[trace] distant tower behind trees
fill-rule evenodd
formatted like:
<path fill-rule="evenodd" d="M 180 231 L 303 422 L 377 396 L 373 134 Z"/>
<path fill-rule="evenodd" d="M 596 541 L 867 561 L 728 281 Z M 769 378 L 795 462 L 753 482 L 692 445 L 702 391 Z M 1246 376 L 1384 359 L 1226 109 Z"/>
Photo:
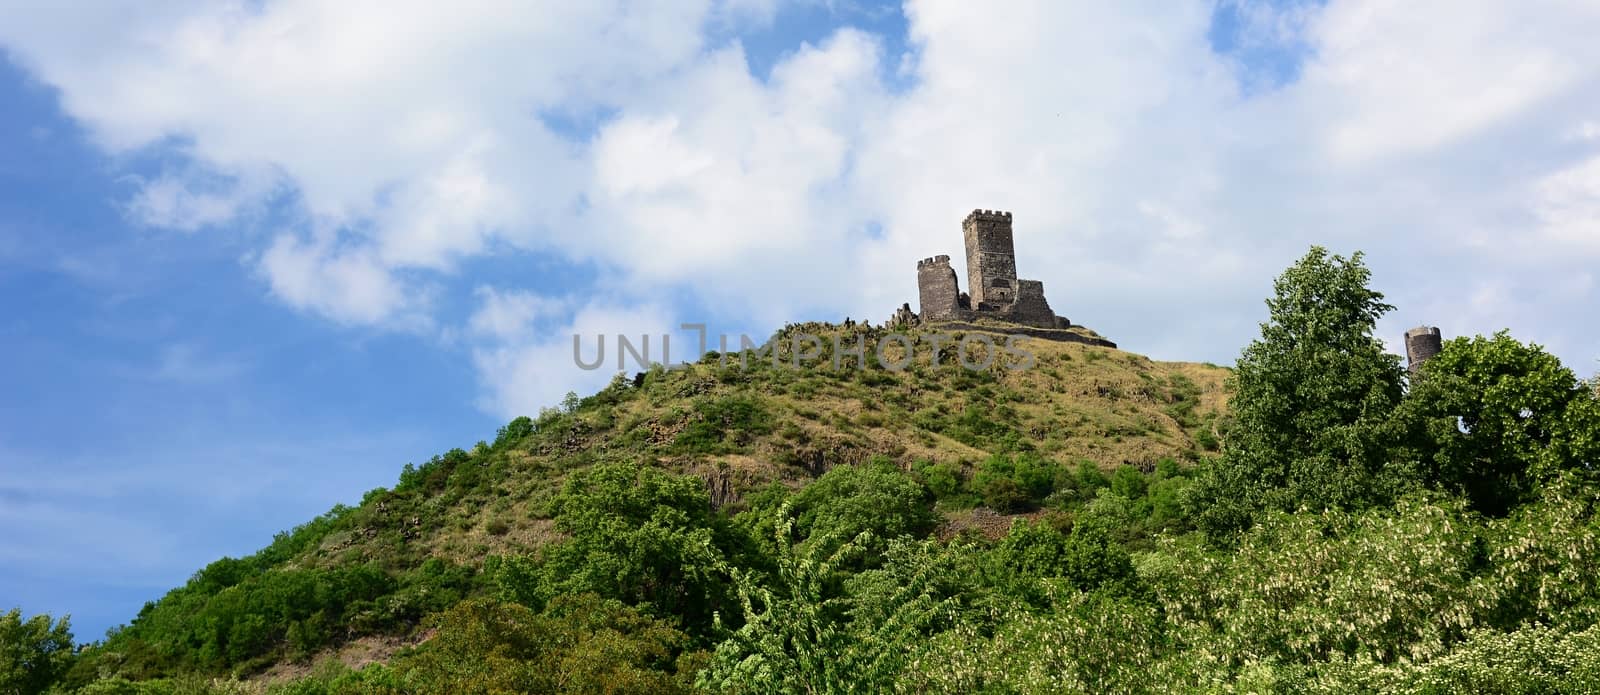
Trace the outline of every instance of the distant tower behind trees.
<path fill-rule="evenodd" d="M 1420 326 L 1407 331 L 1405 335 L 1405 340 L 1409 371 L 1415 374 L 1424 362 L 1438 354 L 1442 349 L 1442 339 L 1440 329 L 1436 327 Z"/>

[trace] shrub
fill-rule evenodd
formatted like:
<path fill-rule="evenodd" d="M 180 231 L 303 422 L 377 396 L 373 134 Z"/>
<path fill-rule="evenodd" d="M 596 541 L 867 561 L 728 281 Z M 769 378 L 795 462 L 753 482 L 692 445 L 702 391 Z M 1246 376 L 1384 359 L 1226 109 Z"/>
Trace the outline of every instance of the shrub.
<path fill-rule="evenodd" d="M 703 400 L 695 406 L 695 416 L 678 435 L 671 448 L 673 453 L 708 454 L 730 453 L 756 436 L 767 434 L 773 430 L 772 419 L 760 401 L 750 396 L 737 395 Z"/>

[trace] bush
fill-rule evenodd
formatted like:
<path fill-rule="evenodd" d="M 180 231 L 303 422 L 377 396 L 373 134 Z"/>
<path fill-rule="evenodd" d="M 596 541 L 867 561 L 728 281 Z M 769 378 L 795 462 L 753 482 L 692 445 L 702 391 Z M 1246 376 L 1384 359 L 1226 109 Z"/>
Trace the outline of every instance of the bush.
<path fill-rule="evenodd" d="M 696 477 L 671 475 L 639 464 L 604 464 L 573 474 L 555 504 L 556 527 L 570 538 L 547 549 L 540 565 L 523 558 L 508 558 L 492 566 L 505 596 L 538 609 L 562 595 L 589 593 L 641 607 L 657 617 L 677 616 L 690 631 L 710 630 L 715 612 L 728 609 L 729 596 L 724 578 L 728 551 L 737 544 L 730 525 L 712 512 L 703 483 Z"/>
<path fill-rule="evenodd" d="M 404 682 L 406 692 L 447 695 L 458 693 L 636 693 L 645 694 L 687 692 L 698 659 L 687 651 L 688 637 L 667 624 L 645 616 L 619 603 L 601 600 L 591 594 L 561 598 L 540 614 L 520 605 L 478 600 L 463 602 L 440 616 L 436 636 L 416 650 L 399 656 L 391 664 L 395 679 L 383 678 L 382 669 L 371 674 L 372 680 Z M 347 676 L 335 673 L 334 682 Z"/>
<path fill-rule="evenodd" d="M 886 458 L 875 457 L 862 465 L 834 467 L 795 495 L 791 508 L 795 521 L 794 529 L 800 537 L 825 548 L 835 548 L 864 532 L 871 532 L 875 549 L 888 540 L 904 536 L 920 538 L 932 531 L 939 521 L 931 505 L 932 497 L 928 490 Z"/>
<path fill-rule="evenodd" d="M 983 463 L 973 477 L 972 486 L 983 496 L 986 505 L 999 511 L 1015 512 L 1034 507 L 1056 490 L 1066 477 L 1059 464 L 1033 454 L 1024 453 L 1009 456 L 1001 454 L 993 455 Z"/>
<path fill-rule="evenodd" d="M 757 436 L 768 434 L 773 430 L 772 419 L 760 401 L 751 396 L 727 396 L 702 401 L 695 406 L 695 416 L 673 441 L 670 451 L 680 454 L 716 454 L 731 453 Z"/>
<path fill-rule="evenodd" d="M 1116 469 L 1110 479 L 1110 489 L 1116 494 L 1129 499 L 1138 499 L 1145 496 L 1147 484 L 1145 476 L 1138 469 L 1124 464 Z"/>
<path fill-rule="evenodd" d="M 942 500 L 954 497 L 962 492 L 962 478 L 960 470 L 957 466 L 947 463 L 936 463 L 926 460 L 919 460 L 913 464 L 912 470 L 918 481 L 922 483 L 936 498 Z"/>

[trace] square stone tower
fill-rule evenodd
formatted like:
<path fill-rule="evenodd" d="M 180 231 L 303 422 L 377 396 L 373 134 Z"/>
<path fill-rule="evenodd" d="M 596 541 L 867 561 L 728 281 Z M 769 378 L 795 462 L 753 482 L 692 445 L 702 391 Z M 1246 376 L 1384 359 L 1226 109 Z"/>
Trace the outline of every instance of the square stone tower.
<path fill-rule="evenodd" d="M 950 258 L 946 254 L 918 261 L 918 277 L 920 313 L 923 320 L 953 320 L 960 317 L 961 312 L 959 291 L 956 273 L 949 264 Z"/>
<path fill-rule="evenodd" d="M 1010 304 L 1016 300 L 1017 277 L 1011 212 L 975 210 L 962 221 L 968 272 L 968 284 L 972 308 L 979 311 L 986 306 L 996 308 Z"/>

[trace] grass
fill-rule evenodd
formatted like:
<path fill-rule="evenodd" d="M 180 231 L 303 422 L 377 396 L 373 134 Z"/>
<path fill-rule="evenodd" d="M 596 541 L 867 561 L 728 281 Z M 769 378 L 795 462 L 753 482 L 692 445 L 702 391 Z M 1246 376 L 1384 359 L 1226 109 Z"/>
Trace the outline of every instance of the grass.
<path fill-rule="evenodd" d="M 374 491 L 344 526 L 295 561 L 305 566 L 377 561 L 386 566 L 407 566 L 431 556 L 477 566 L 488 555 L 533 551 L 561 536 L 551 523 L 551 502 L 570 472 L 603 461 L 644 461 L 704 478 L 722 496 L 718 505 L 739 505 L 741 495 L 775 481 L 796 485 L 832 466 L 857 463 L 880 454 L 908 469 L 918 460 L 970 477 L 976 465 L 996 454 L 1030 453 L 1075 468 L 1081 460 L 1107 472 L 1126 464 L 1148 467 L 1163 459 L 1192 461 L 1220 447 L 1216 432 L 1226 417 L 1225 369 L 1205 364 L 1155 361 L 1117 349 L 1031 339 L 1019 343 L 1037 359 L 1033 370 L 1011 370 L 999 364 L 977 373 L 949 363 L 934 367 L 926 342 L 918 342 L 910 370 L 873 368 L 833 370 L 826 357 L 800 369 L 760 360 L 741 370 L 734 354 L 725 368 L 711 360 L 679 370 L 650 370 L 639 388 L 627 377 L 566 410 L 552 410 L 515 429 L 516 435 L 456 457 L 448 475 L 434 475 L 428 489 L 402 493 Z M 813 324 L 797 328 L 827 337 L 866 330 Z M 974 501 L 945 504 L 951 513 L 960 513 Z"/>

